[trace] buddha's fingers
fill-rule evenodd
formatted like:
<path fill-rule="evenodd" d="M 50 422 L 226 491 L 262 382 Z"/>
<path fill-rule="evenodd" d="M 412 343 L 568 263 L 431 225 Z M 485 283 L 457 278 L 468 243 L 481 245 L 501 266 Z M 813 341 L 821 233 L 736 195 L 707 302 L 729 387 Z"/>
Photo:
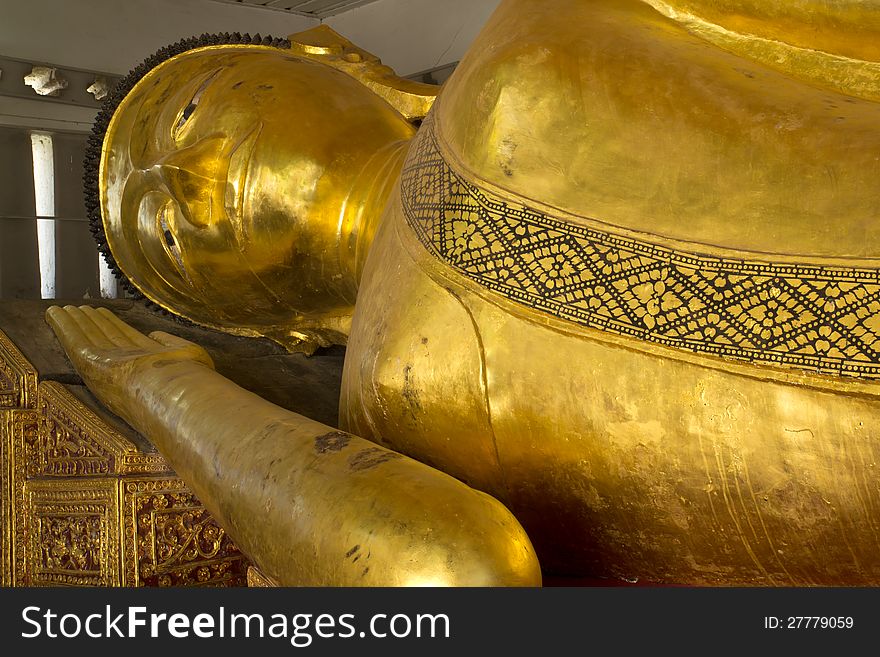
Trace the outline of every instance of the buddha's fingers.
<path fill-rule="evenodd" d="M 95 345 L 88 336 L 66 310 L 58 306 L 51 306 L 46 313 L 46 319 L 68 356 L 78 353 L 94 350 Z"/>
<path fill-rule="evenodd" d="M 89 341 L 99 350 L 108 350 L 117 347 L 92 320 L 79 308 L 68 304 L 64 309 L 73 322 L 79 327 L 81 332 L 88 337 Z"/>
<path fill-rule="evenodd" d="M 79 309 L 88 317 L 103 334 L 108 339 L 116 346 L 125 349 L 136 349 L 137 345 L 117 327 L 115 323 L 109 320 L 95 309 L 89 306 L 81 306 Z"/>
<path fill-rule="evenodd" d="M 151 351 L 155 351 L 156 347 L 156 343 L 145 335 L 121 320 L 113 313 L 104 307 L 98 307 L 96 312 L 137 347 L 143 349 Z"/>

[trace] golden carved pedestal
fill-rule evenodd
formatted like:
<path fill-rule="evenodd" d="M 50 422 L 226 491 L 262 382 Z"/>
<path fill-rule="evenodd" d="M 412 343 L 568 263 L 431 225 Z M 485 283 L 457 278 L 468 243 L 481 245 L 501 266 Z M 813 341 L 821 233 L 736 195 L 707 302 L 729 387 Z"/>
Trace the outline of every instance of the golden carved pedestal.
<path fill-rule="evenodd" d="M 241 553 L 159 454 L 142 440 L 135 442 L 74 394 L 75 387 L 52 381 L 38 381 L 38 373 L 7 335 L 0 332 L 0 455 L 2 459 L 2 584 L 8 586 L 74 585 L 85 586 L 221 586 L 245 584 L 247 564 Z"/>
<path fill-rule="evenodd" d="M 104 407 L 85 388 L 44 319 L 45 310 L 55 302 L 6 300 L 0 302 L 0 507 L 2 514 L 0 553 L 0 581 L 5 586 L 81 585 L 94 586 L 225 586 L 273 584 L 249 567 L 246 559 L 150 443 Z M 272 402 L 326 424 L 336 425 L 344 349 L 335 347 L 308 358 L 300 354 L 289 354 L 270 340 L 236 337 L 169 320 L 132 301 L 88 300 L 89 304 L 106 306 L 139 331 L 165 330 L 203 345 L 221 374 Z"/>

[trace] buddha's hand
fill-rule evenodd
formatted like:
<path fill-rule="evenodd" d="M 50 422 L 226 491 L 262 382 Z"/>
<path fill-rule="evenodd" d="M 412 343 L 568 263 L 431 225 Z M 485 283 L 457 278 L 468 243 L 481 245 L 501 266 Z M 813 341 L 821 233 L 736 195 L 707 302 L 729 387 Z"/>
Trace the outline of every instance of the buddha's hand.
<path fill-rule="evenodd" d="M 131 413 L 133 382 L 150 369 L 178 364 L 196 364 L 213 368 L 211 358 L 203 348 L 185 339 L 160 331 L 151 332 L 149 337 L 131 327 L 105 308 L 52 306 L 47 310 L 46 318 L 80 376 L 91 391 L 110 409 L 130 421 Z"/>

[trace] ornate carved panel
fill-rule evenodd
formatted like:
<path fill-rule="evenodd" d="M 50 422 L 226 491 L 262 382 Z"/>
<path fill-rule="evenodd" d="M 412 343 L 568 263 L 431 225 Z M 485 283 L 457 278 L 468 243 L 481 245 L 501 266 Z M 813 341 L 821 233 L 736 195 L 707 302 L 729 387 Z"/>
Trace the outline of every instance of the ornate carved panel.
<path fill-rule="evenodd" d="M 19 394 L 17 378 L 12 369 L 5 360 L 0 360 L 0 407 L 5 408 L 13 408 L 19 406 Z"/>
<path fill-rule="evenodd" d="M 26 483 L 27 505 L 30 526 L 28 533 L 28 557 L 29 585 L 49 585 L 112 586 L 120 584 L 120 567 L 118 547 L 118 496 L 116 482 L 108 480 L 60 482 L 50 481 L 30 481 Z"/>
<path fill-rule="evenodd" d="M 12 480 L 9 468 L 11 464 L 9 457 L 9 452 L 11 448 L 10 440 L 12 412 L 0 410 L 0 586 L 7 587 L 12 585 L 12 548 L 11 543 L 14 537 L 12 512 L 13 508 L 12 499 Z"/>
<path fill-rule="evenodd" d="M 183 482 L 177 478 L 126 480 L 121 482 L 124 520 L 124 585 L 129 586 L 242 586 L 246 584 L 247 561 Z"/>
<path fill-rule="evenodd" d="M 36 400 L 37 374 L 35 370 L 5 334 L 0 330 L 0 408 L 32 408 Z"/>
<path fill-rule="evenodd" d="M 5 335 L 0 332 L 0 513 L 3 517 L 0 544 L 0 586 L 111 586 L 123 584 L 137 586 L 226 586 L 246 584 L 247 561 L 158 452 L 131 441 L 61 384 L 48 381 L 37 383 L 37 373 Z"/>
<path fill-rule="evenodd" d="M 78 400 L 60 384 L 52 382 L 42 382 L 39 387 L 40 392 L 38 406 L 40 417 L 40 429 L 34 441 L 28 443 L 27 468 L 29 477 L 52 476 L 103 476 L 113 473 L 138 473 L 169 472 L 167 464 L 158 452 L 142 453 L 122 435 L 109 427 L 92 411 Z"/>
<path fill-rule="evenodd" d="M 24 444 L 35 436 L 38 430 L 38 415 L 35 411 L 16 409 L 0 412 L 0 458 L 2 462 L 2 517 L 3 528 L 2 583 L 5 586 L 27 585 L 27 559 L 25 477 Z"/>

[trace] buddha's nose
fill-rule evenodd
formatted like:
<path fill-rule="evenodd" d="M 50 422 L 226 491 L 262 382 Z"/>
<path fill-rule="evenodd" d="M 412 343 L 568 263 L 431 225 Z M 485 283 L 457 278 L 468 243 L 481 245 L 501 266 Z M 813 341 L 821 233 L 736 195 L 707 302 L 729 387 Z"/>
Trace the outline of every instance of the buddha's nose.
<path fill-rule="evenodd" d="M 186 220 L 193 225 L 204 227 L 213 223 L 215 191 L 226 179 L 226 168 L 223 163 L 223 153 L 224 139 L 220 137 L 207 137 L 193 144 L 164 156 L 153 168 L 158 174 L 171 197 L 177 201 Z M 222 199 L 222 189 L 218 198 Z"/>

